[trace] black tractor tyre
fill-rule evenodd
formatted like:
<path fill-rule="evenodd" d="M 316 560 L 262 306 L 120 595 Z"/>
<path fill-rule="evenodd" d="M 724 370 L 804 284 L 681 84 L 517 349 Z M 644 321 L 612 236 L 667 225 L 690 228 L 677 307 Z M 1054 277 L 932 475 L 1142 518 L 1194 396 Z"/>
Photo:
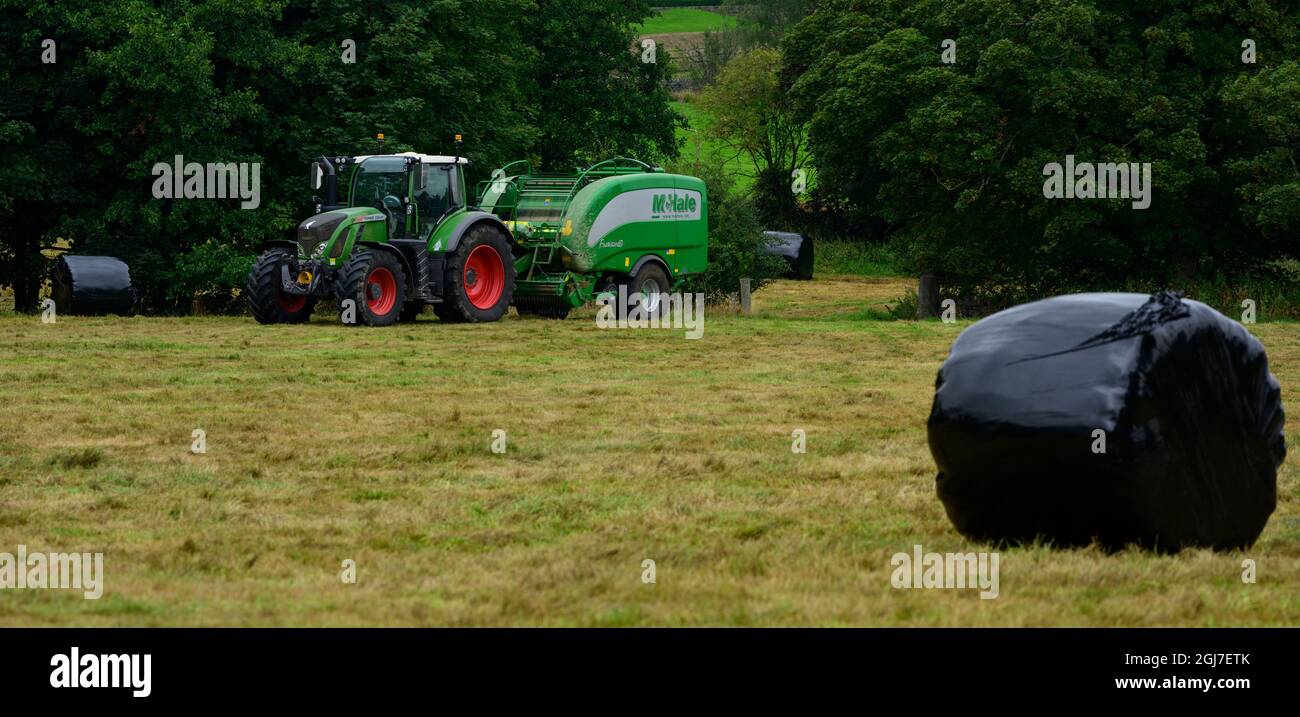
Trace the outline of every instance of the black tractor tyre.
<path fill-rule="evenodd" d="M 487 223 L 480 223 L 469 230 L 462 238 L 455 251 L 449 254 L 445 274 L 443 303 L 433 305 L 435 313 L 443 321 L 451 323 L 497 321 L 505 315 L 512 300 L 515 283 L 514 257 L 507 237 L 498 229 Z"/>
<path fill-rule="evenodd" d="M 283 294 L 281 287 L 281 265 L 292 258 L 287 250 L 281 249 L 270 249 L 262 254 L 252 266 L 246 288 L 250 310 L 256 320 L 263 324 L 290 323 L 305 323 L 310 319 L 318 299 L 313 296 L 296 296 Z"/>
<path fill-rule="evenodd" d="M 398 321 L 405 305 L 406 279 L 401 263 L 394 255 L 382 250 L 362 250 L 350 257 L 340 270 L 335 285 L 336 304 L 341 318 L 345 317 L 346 307 L 344 302 L 350 300 L 355 302 L 355 321 L 350 323 L 372 326 L 389 326 Z"/>
<path fill-rule="evenodd" d="M 405 322 L 412 322 L 416 321 L 418 316 L 423 313 L 426 306 L 425 302 L 417 301 L 407 302 L 403 305 L 398 321 Z"/>

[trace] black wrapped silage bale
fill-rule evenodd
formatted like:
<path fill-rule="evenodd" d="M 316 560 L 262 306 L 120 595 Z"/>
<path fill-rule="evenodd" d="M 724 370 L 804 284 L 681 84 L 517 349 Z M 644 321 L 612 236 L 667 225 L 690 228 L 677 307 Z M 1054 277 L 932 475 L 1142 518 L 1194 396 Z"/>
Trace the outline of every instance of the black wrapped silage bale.
<path fill-rule="evenodd" d="M 785 276 L 792 279 L 809 280 L 813 279 L 814 246 L 812 238 L 795 233 L 771 231 L 764 231 L 764 253 L 784 258 L 789 268 Z"/>
<path fill-rule="evenodd" d="M 1276 472 L 1286 453 L 1279 384 L 1269 371 L 1264 347 L 1241 326 L 1206 305 L 1166 292 L 1153 296 L 1137 294 L 1084 294 L 1058 297 L 1011 308 L 973 324 L 958 337 L 939 373 L 928 427 L 929 445 L 938 468 L 937 493 L 956 528 L 971 539 L 1017 543 L 1038 538 L 1061 546 L 1096 542 L 1113 549 L 1132 543 L 1167 552 L 1194 545 L 1225 550 L 1252 545 L 1276 504 Z M 1104 435 L 1104 453 L 1099 453 L 1098 435 Z"/>
<path fill-rule="evenodd" d="M 52 291 L 57 313 L 71 315 L 96 315 L 111 314 L 130 315 L 135 308 L 136 293 L 132 285 L 128 264 L 114 257 L 63 255 L 58 259 L 53 272 Z"/>

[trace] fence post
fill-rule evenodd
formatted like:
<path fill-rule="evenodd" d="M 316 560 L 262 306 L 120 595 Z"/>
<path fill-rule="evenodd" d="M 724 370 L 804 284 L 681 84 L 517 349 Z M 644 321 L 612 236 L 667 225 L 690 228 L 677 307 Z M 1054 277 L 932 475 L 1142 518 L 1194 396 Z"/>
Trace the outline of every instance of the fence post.
<path fill-rule="evenodd" d="M 751 308 L 751 278 L 740 278 L 740 297 L 741 311 L 743 315 L 749 315 Z"/>
<path fill-rule="evenodd" d="M 934 274 L 924 273 L 920 275 L 918 285 L 917 319 L 935 318 L 939 312 L 939 287 L 937 278 Z"/>

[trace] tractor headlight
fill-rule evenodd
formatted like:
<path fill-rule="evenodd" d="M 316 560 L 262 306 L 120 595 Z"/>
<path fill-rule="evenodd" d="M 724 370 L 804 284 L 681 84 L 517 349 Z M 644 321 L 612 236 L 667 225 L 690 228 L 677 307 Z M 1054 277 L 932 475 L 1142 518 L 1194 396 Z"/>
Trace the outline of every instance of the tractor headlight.
<path fill-rule="evenodd" d="M 312 252 L 311 257 L 317 259 L 321 258 L 324 256 L 328 241 L 318 243 Z"/>

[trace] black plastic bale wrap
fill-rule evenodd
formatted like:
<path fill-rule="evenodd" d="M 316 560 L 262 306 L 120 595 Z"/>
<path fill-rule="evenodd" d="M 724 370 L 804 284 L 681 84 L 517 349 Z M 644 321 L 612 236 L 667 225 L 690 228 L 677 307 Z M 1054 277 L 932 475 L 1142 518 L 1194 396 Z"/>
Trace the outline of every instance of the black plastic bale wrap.
<path fill-rule="evenodd" d="M 802 280 L 809 280 L 813 279 L 814 249 L 813 240 L 796 233 L 771 231 L 764 231 L 763 253 L 782 257 L 788 265 L 787 278 Z"/>
<path fill-rule="evenodd" d="M 1276 504 L 1276 472 L 1286 454 L 1279 384 L 1270 372 L 1263 346 L 1240 325 L 1203 304 L 1164 291 L 1154 297 L 1138 294 L 1084 294 L 1058 297 L 1014 307 L 973 324 L 958 337 L 939 373 L 928 428 L 929 445 L 938 468 L 937 491 L 953 524 L 963 535 L 980 540 L 1015 543 L 1041 539 L 1061 546 L 1097 542 L 1110 549 L 1135 544 L 1168 552 L 1194 545 L 1226 550 L 1253 544 Z"/>
<path fill-rule="evenodd" d="M 116 258 L 103 256 L 86 256 L 64 255 L 56 263 L 53 274 L 53 297 L 58 313 L 72 315 L 132 314 L 135 306 L 136 294 L 132 285 L 128 264 Z"/>

